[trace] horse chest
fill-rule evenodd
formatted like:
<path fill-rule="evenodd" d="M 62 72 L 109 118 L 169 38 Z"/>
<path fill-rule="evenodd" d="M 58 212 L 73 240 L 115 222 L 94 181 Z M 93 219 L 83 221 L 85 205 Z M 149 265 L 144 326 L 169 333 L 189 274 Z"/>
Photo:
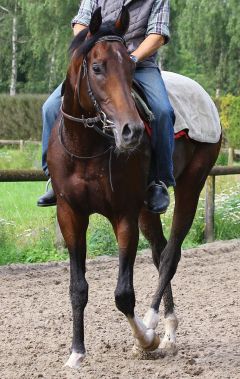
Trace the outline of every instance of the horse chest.
<path fill-rule="evenodd" d="M 111 195 L 111 188 L 109 184 L 109 179 L 108 174 L 104 168 L 99 168 L 98 172 L 92 172 L 89 170 L 80 173 L 76 173 L 70 177 L 67 181 L 63 181 L 63 186 L 60 191 L 62 199 L 63 198 L 75 209 L 86 212 L 93 213 L 93 212 L 104 213 L 105 208 L 109 208 Z"/>

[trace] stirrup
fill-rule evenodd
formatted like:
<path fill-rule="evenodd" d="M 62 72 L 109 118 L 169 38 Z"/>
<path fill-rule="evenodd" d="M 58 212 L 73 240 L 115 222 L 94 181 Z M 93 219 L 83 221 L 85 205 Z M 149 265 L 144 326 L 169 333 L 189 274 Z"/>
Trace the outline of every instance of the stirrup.
<path fill-rule="evenodd" d="M 46 192 L 48 192 L 50 184 L 51 184 L 51 178 L 49 178 L 46 184 L 45 191 Z"/>

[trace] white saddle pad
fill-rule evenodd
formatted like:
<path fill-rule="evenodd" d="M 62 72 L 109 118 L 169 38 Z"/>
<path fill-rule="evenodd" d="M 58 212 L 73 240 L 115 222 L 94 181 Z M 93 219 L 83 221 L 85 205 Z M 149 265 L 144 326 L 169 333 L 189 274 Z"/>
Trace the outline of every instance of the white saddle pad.
<path fill-rule="evenodd" d="M 195 81 L 186 77 L 172 72 L 162 71 L 162 75 L 169 97 L 171 103 L 175 112 L 176 120 L 174 127 L 175 133 L 188 128 L 188 134 L 191 139 L 201 142 L 215 143 L 219 141 L 221 133 L 221 128 L 219 115 L 216 107 L 213 101 L 206 91 Z"/>

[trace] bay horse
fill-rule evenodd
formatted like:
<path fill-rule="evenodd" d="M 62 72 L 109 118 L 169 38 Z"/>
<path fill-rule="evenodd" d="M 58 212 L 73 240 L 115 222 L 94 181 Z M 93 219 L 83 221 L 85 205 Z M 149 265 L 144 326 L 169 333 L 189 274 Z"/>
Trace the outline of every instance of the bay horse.
<path fill-rule="evenodd" d="M 171 281 L 176 271 L 181 255 L 181 245 L 192 224 L 201 190 L 219 152 L 220 142 L 214 144 L 200 143 L 182 138 L 176 141 L 174 156 L 174 169 L 176 181 L 175 194 L 175 205 L 171 231 L 168 241 L 164 238 L 160 216 L 149 212 L 144 206 L 151 154 L 149 138 L 144 131 L 144 127 L 131 94 L 131 89 L 134 65 L 130 59 L 122 37 L 128 29 L 129 21 L 129 12 L 124 7 L 116 22 L 102 24 L 101 9 L 94 11 L 89 27 L 74 38 L 71 47 L 71 59 L 65 83 L 65 90 L 61 113 L 51 135 L 48 153 L 48 165 L 54 190 L 57 197 L 57 218 L 70 255 L 70 293 L 73 317 L 73 335 L 71 353 L 66 365 L 73 368 L 78 368 L 85 355 L 84 334 L 84 310 L 88 300 L 88 284 L 85 277 L 86 243 L 86 234 L 90 214 L 98 213 L 106 217 L 112 224 L 119 245 L 119 272 L 115 294 L 116 307 L 128 318 L 137 348 L 147 351 L 153 351 L 159 346 L 166 350 L 175 347 L 178 322 L 174 310 Z M 139 227 L 151 246 L 153 261 L 159 273 L 157 287 L 150 307 L 143 320 L 139 319 L 134 311 L 135 299 L 133 283 L 133 269 L 139 237 Z M 155 330 L 159 321 L 159 309 L 162 298 L 164 303 L 165 335 L 161 343 Z"/>

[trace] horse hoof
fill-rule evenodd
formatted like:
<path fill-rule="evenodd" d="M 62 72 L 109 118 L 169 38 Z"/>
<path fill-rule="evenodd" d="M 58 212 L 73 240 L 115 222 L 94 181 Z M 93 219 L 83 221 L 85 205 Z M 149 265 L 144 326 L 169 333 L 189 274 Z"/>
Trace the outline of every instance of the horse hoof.
<path fill-rule="evenodd" d="M 149 340 L 151 340 L 150 344 L 141 344 L 139 340 L 138 339 L 135 343 L 136 348 L 145 352 L 149 352 L 153 351 L 157 349 L 160 343 L 160 338 L 155 332 L 153 329 L 148 329 L 145 336 L 149 337 Z"/>
<path fill-rule="evenodd" d="M 78 353 L 74 352 L 72 352 L 68 360 L 64 366 L 65 367 L 69 367 L 75 369 L 81 368 L 80 367 L 81 363 L 85 357 L 85 354 Z"/>
<path fill-rule="evenodd" d="M 178 349 L 175 343 L 171 341 L 167 340 L 167 341 L 163 339 L 159 347 L 165 355 L 172 356 L 173 356 L 177 355 L 178 351 Z"/>
<path fill-rule="evenodd" d="M 155 334 L 153 342 L 151 343 L 152 344 L 142 349 L 147 352 L 151 351 L 149 352 L 156 350 L 158 347 L 160 343 L 160 339 L 159 335 Z"/>

